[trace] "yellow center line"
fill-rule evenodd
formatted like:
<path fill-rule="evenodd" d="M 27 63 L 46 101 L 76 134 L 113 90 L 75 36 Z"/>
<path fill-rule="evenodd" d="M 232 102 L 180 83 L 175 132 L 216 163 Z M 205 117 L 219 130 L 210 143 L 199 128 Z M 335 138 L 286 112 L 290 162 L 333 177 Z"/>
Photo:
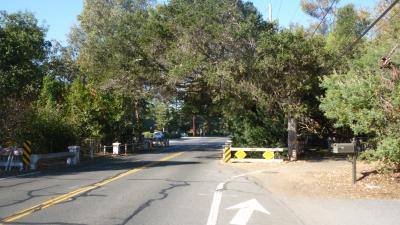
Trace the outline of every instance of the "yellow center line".
<path fill-rule="evenodd" d="M 35 212 L 49 207 L 58 203 L 62 202 L 79 195 L 105 185 L 126 176 L 137 172 L 149 167 L 159 164 L 163 162 L 179 156 L 183 154 L 183 152 L 179 152 L 165 157 L 159 160 L 124 172 L 117 175 L 87 186 L 78 189 L 70 192 L 50 199 L 46 201 L 26 209 L 20 211 L 14 214 L 3 219 L 0 224 L 5 223 L 12 222 Z"/>

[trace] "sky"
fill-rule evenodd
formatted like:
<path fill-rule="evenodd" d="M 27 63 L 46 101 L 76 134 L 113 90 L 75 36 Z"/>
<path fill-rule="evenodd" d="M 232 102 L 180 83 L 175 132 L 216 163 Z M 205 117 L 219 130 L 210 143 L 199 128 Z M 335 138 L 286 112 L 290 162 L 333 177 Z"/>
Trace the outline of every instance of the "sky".
<path fill-rule="evenodd" d="M 46 39 L 50 40 L 57 40 L 66 45 L 67 36 L 72 26 L 78 23 L 77 18 L 83 8 L 83 0 L 0 0 L 0 10 L 4 10 L 10 13 L 21 11 L 29 11 L 34 13 L 40 24 L 48 28 Z M 299 23 L 306 26 L 313 21 L 312 18 L 306 15 L 301 11 L 300 4 L 300 0 L 250 0 L 258 9 L 263 15 L 265 20 L 268 18 L 267 9 L 267 4 L 271 2 L 272 8 L 272 16 L 273 20 L 278 20 L 281 26 L 286 27 L 291 23 Z M 358 7 L 364 7 L 372 9 L 376 3 L 377 0 L 341 0 L 339 6 L 351 3 Z"/>

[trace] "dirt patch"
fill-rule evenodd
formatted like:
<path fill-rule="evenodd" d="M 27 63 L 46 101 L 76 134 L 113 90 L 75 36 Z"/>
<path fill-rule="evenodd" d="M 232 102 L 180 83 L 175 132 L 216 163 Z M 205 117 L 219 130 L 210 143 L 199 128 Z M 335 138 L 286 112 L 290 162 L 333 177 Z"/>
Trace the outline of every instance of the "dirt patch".
<path fill-rule="evenodd" d="M 357 162 L 357 178 L 358 180 L 356 185 L 352 185 L 352 163 L 344 159 L 326 159 L 328 160 L 287 162 L 277 164 L 263 163 L 230 163 L 231 166 L 249 171 L 266 170 L 260 173 L 256 173 L 251 175 L 259 180 L 267 190 L 280 195 L 305 197 L 314 198 L 342 198 L 365 199 L 400 199 L 400 175 L 396 174 L 392 175 L 387 175 L 376 173 L 376 164 L 370 164 L 363 162 Z"/>

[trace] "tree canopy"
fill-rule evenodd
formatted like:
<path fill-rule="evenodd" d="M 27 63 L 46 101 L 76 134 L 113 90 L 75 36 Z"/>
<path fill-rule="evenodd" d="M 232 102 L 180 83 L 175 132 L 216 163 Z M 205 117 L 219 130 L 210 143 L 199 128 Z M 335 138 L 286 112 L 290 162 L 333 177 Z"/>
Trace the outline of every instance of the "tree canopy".
<path fill-rule="evenodd" d="M 296 159 L 300 149 L 301 140 L 310 135 L 326 138 L 344 131 L 348 134 L 368 136 L 368 142 L 376 147 L 373 155 L 379 159 L 398 165 L 400 161 L 398 103 L 399 56 L 398 52 L 399 6 L 395 6 L 388 15 L 380 21 L 372 32 L 353 48 L 347 48 L 361 34 L 368 24 L 393 1 L 379 1 L 374 12 L 351 5 L 338 6 L 338 0 L 304 0 L 301 4 L 303 11 L 315 20 L 309 27 L 297 26 L 289 29 L 280 27 L 278 21 L 266 22 L 251 2 L 232 0 L 173 0 L 160 4 L 150 0 L 86 0 L 77 25 L 72 28 L 67 46 L 45 41 L 46 28 L 40 27 L 32 14 L 23 12 L 12 14 L 0 12 L 0 104 L 14 106 L 0 108 L 1 139 L 18 141 L 28 137 L 49 151 L 50 142 L 64 139 L 63 146 L 90 137 L 96 137 L 107 143 L 117 140 L 126 141 L 139 140 L 145 131 L 163 130 L 177 136 L 183 132 L 201 135 L 216 134 L 231 135 L 236 146 L 289 146 L 289 157 Z"/>

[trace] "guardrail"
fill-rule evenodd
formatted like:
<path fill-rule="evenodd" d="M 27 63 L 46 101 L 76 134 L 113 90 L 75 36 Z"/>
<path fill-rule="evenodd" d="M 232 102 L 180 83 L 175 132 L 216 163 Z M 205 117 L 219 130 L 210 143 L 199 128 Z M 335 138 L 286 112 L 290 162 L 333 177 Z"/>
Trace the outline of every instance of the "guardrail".
<path fill-rule="evenodd" d="M 70 165 L 76 165 L 79 163 L 80 157 L 80 147 L 78 146 L 68 146 L 69 152 L 62 152 L 43 154 L 32 154 L 31 157 L 31 161 L 29 166 L 31 170 L 33 170 L 37 169 L 37 165 L 40 160 L 47 159 L 67 159 L 67 164 Z"/>
<path fill-rule="evenodd" d="M 77 152 L 62 152 L 58 153 L 40 154 L 32 154 L 31 156 L 30 169 L 33 170 L 37 169 L 37 165 L 40 160 L 47 159 L 67 159 L 67 164 L 70 165 L 75 165 L 79 163 L 79 151 L 75 151 Z"/>
<path fill-rule="evenodd" d="M 283 162 L 283 159 L 280 154 L 276 153 L 279 152 L 287 151 L 287 148 L 248 148 L 234 147 L 226 146 L 223 150 L 223 162 L 227 163 L 230 162 Z"/>

